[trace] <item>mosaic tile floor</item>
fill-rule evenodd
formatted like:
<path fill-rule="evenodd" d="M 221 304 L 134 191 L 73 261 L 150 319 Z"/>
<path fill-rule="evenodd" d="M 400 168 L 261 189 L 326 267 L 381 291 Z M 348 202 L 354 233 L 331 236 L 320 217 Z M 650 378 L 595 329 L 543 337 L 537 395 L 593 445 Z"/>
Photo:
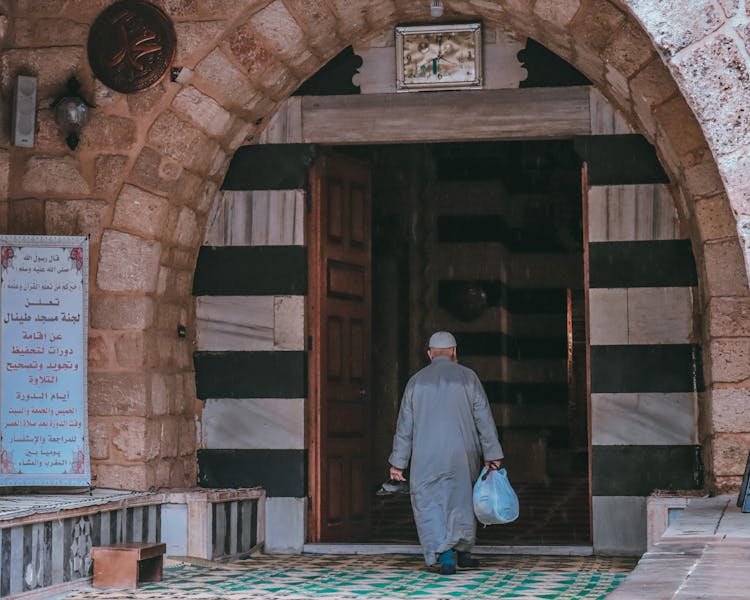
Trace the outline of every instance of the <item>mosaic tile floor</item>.
<path fill-rule="evenodd" d="M 165 569 L 165 580 L 159 584 L 147 584 L 137 590 L 127 591 L 83 589 L 66 596 L 66 600 L 130 599 L 139 600 L 239 600 L 272 599 L 301 600 L 318 598 L 337 599 L 370 598 L 385 599 L 463 599 L 496 598 L 521 600 L 540 599 L 602 599 L 619 585 L 635 565 L 635 560 L 606 557 L 482 556 L 480 569 L 459 571 L 455 576 L 441 576 L 435 571 L 426 568 L 420 557 L 398 555 L 376 556 L 304 556 L 261 556 L 231 564 L 229 568 L 210 568 L 193 565 L 187 565 Z"/>

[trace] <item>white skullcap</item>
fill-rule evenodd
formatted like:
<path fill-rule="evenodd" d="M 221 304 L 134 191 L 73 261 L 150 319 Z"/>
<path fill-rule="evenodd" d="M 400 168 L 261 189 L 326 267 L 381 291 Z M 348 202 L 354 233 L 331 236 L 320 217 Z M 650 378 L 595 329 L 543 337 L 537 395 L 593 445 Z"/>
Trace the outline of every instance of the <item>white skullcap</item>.
<path fill-rule="evenodd" d="M 457 346 L 455 338 L 451 333 L 444 331 L 437 331 L 430 337 L 428 346 L 431 348 L 440 349 L 445 349 Z"/>

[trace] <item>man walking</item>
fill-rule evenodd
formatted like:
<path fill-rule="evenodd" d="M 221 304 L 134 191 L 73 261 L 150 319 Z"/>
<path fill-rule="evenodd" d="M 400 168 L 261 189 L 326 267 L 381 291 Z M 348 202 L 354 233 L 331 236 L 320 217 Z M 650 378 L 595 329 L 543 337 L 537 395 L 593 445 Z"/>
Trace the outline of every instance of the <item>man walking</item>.
<path fill-rule="evenodd" d="M 432 363 L 416 373 L 407 384 L 400 408 L 392 452 L 389 458 L 391 479 L 404 481 L 404 471 L 410 462 L 410 494 L 419 538 L 428 567 L 439 560 L 441 574 L 454 574 L 457 567 L 476 567 L 479 563 L 469 555 L 475 542 L 476 528 L 472 498 L 473 484 L 479 473 L 482 458 L 489 469 L 499 469 L 503 455 L 494 421 L 484 389 L 474 371 L 458 364 L 455 337 L 441 330 L 430 337 L 428 354 Z"/>

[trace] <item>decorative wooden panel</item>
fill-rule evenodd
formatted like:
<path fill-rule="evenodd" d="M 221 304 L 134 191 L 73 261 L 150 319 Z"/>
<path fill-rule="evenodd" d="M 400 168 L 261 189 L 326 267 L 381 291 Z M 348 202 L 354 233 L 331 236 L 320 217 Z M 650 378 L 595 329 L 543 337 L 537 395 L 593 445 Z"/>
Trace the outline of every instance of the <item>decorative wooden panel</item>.
<path fill-rule="evenodd" d="M 353 483 L 352 490 L 365 490 L 368 488 L 367 481 L 367 466 L 364 461 L 357 459 L 352 459 L 351 464 L 351 476 Z M 370 498 L 363 494 L 354 492 L 351 501 L 351 515 L 352 519 L 365 519 L 369 508 Z"/>
<path fill-rule="evenodd" d="M 328 431 L 329 435 L 361 435 L 365 430 L 367 423 L 364 412 L 363 403 L 355 402 L 336 402 L 329 398 L 329 404 L 328 425 Z"/>
<path fill-rule="evenodd" d="M 366 285 L 365 278 L 365 271 L 361 266 L 343 263 L 336 261 L 328 261 L 328 294 L 332 297 L 348 299 L 364 299 Z"/>
<path fill-rule="evenodd" d="M 365 212 L 367 190 L 361 188 L 357 186 L 352 186 L 350 197 L 350 225 L 351 245 L 363 247 L 366 242 L 366 234 L 369 217 Z"/>
<path fill-rule="evenodd" d="M 361 381 L 365 373 L 365 365 L 364 332 L 365 326 L 361 320 L 352 320 L 350 324 L 350 354 L 349 352 L 350 377 L 352 381 Z"/>
<path fill-rule="evenodd" d="M 344 227 L 343 218 L 344 220 L 342 190 L 341 182 L 335 179 L 329 179 L 328 186 L 329 199 L 328 200 L 328 222 L 327 233 L 329 241 L 334 242 L 339 242 L 342 240 Z"/>
<path fill-rule="evenodd" d="M 344 459 L 341 457 L 329 457 L 327 467 L 327 481 L 328 489 L 337 492 L 344 490 Z M 327 524 L 332 525 L 337 524 L 342 522 L 344 517 L 343 512 L 343 499 L 339 493 L 331 493 L 328 499 L 326 511 L 327 519 Z"/>
<path fill-rule="evenodd" d="M 328 378 L 331 380 L 341 380 L 343 373 L 343 345 L 344 341 L 343 324 L 342 320 L 337 317 L 329 317 L 328 322 L 327 358 L 328 362 Z"/>

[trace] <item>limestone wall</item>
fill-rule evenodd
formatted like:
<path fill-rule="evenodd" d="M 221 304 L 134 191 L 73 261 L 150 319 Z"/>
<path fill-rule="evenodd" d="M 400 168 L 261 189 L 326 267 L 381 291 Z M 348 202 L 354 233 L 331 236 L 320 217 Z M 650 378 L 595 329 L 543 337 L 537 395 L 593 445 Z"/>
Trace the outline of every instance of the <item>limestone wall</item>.
<path fill-rule="evenodd" d="M 394 24 L 429 20 L 427 3 L 408 0 L 349 1 L 339 0 L 218 0 L 209 3 L 168 0 L 161 3 L 175 22 L 178 38 L 176 65 L 182 69 L 176 82 L 166 81 L 147 92 L 127 96 L 113 92 L 94 80 L 84 55 L 88 26 L 109 0 L 22 0 L 0 3 L 0 92 L 5 122 L 14 75 L 23 73 L 39 76 L 37 145 L 32 149 L 9 147 L 6 125 L 0 130 L 0 230 L 11 233 L 91 234 L 91 336 L 89 356 L 92 454 L 97 485 L 134 488 L 195 482 L 195 393 L 191 358 L 195 336 L 191 281 L 207 218 L 228 161 L 237 146 L 253 140 L 281 101 L 346 45 L 377 37 Z M 750 334 L 746 326 L 750 304 L 746 261 L 750 254 L 748 151 L 749 138 L 747 33 L 750 15 L 743 3 L 726 1 L 588 0 L 446 0 L 446 20 L 481 19 L 485 24 L 534 38 L 581 70 L 654 144 L 677 189 L 679 219 L 692 243 L 699 269 L 697 312 L 703 316 L 707 384 L 712 391 L 702 412 L 707 462 L 719 488 L 736 485 L 750 437 L 748 425 L 733 415 L 743 413 L 750 385 Z M 71 74 L 77 74 L 97 107 L 76 153 L 68 150 L 52 120 L 49 105 Z M 179 323 L 187 325 L 187 339 L 175 335 Z"/>

